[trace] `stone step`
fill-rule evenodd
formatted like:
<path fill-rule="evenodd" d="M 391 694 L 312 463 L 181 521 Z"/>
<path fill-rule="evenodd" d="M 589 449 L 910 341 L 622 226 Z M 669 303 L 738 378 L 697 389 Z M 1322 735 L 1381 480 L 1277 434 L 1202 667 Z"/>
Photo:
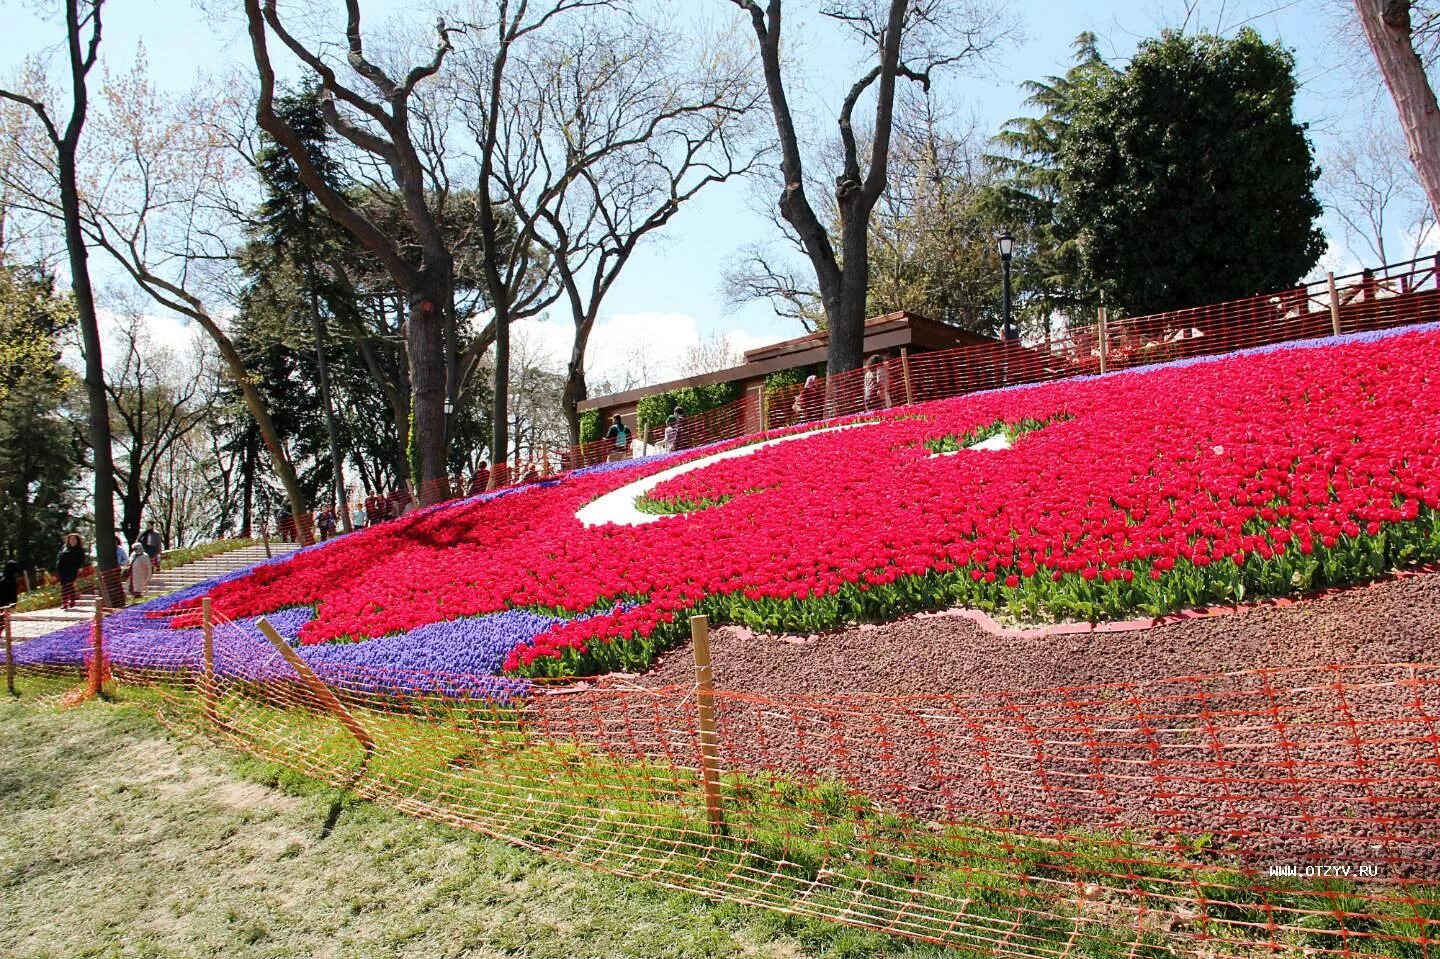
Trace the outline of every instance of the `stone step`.
<path fill-rule="evenodd" d="M 264 545 L 255 545 L 208 557 L 178 567 L 168 568 L 156 573 L 150 581 L 146 595 L 170 592 L 202 583 L 227 573 L 253 566 L 267 559 Z M 92 588 L 80 593 L 80 606 L 73 610 L 51 609 L 12 614 L 12 634 L 17 641 L 34 638 L 92 619 L 96 592 Z M 297 544 L 271 543 L 270 552 L 273 557 L 284 556 L 300 548 Z"/>

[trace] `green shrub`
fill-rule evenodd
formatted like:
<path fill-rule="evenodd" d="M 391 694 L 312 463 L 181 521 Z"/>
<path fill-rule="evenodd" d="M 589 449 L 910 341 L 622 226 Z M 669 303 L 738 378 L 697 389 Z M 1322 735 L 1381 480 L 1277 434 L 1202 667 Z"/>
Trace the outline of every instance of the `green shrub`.
<path fill-rule="evenodd" d="M 579 419 L 580 443 L 589 443 L 602 439 L 604 435 L 604 430 L 602 426 L 600 410 L 593 409 L 581 413 Z"/>
<path fill-rule="evenodd" d="M 643 398 L 638 405 L 637 419 L 640 430 L 661 426 L 678 405 L 688 417 L 693 417 L 735 401 L 740 397 L 741 390 L 738 382 L 727 382 L 708 385 L 684 388 Z"/>

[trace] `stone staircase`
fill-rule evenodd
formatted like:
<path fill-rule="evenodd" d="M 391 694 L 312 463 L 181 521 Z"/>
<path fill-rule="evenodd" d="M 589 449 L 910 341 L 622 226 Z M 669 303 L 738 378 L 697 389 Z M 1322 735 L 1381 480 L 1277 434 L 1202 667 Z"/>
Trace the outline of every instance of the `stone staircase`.
<path fill-rule="evenodd" d="M 266 559 L 266 546 L 257 544 L 202 559 L 174 568 L 167 567 L 152 577 L 146 593 L 147 598 L 174 591 L 203 582 L 232 571 L 249 567 Z M 11 629 L 15 640 L 35 638 L 93 618 L 96 597 L 93 589 L 81 594 L 79 607 L 68 610 L 57 608 L 12 614 Z M 272 541 L 269 548 L 273 556 L 282 556 L 299 548 L 297 544 Z"/>

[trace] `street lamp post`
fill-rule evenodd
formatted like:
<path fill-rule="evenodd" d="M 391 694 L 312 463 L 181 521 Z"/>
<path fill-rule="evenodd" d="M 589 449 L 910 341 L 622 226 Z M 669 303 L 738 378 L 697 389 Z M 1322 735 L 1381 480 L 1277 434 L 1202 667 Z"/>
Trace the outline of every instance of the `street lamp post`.
<path fill-rule="evenodd" d="M 999 251 L 1001 255 L 1003 275 L 1003 326 L 1002 339 L 1006 341 L 1019 338 L 1013 326 L 1012 313 L 1011 265 L 1014 240 L 1007 228 L 998 238 Z"/>
<path fill-rule="evenodd" d="M 452 421 L 454 406 L 452 399 L 448 395 L 444 401 L 443 407 L 444 419 L 444 439 L 445 459 L 442 471 L 445 475 L 445 481 L 448 486 L 448 462 L 452 437 Z"/>
<path fill-rule="evenodd" d="M 1001 338 L 1002 360 L 1002 385 L 1008 385 L 1008 363 L 1011 341 L 1017 338 L 1012 322 L 1011 264 L 1014 239 L 1007 228 L 997 238 L 1002 264 L 1003 283 L 1002 288 L 1002 331 Z"/>

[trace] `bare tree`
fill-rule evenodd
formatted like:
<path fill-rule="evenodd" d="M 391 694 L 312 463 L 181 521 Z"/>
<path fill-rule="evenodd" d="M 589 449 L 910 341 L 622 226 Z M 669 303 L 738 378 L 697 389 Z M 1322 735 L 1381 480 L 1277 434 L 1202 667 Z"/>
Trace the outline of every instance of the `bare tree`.
<path fill-rule="evenodd" d="M 130 305 L 117 332 L 115 352 L 106 384 L 113 416 L 112 433 L 116 447 L 115 478 L 122 509 L 121 527 L 128 543 L 139 537 L 143 519 L 162 485 L 161 479 L 173 479 L 175 461 L 172 452 L 187 441 L 209 415 L 201 389 L 206 379 L 205 369 L 184 366 L 175 351 L 154 339 L 137 304 Z M 208 354 L 200 352 L 202 364 Z"/>
<path fill-rule="evenodd" d="M 678 371 L 682 378 L 719 371 L 740 365 L 743 360 L 743 352 L 735 347 L 728 336 L 718 333 L 703 339 L 695 345 L 687 349 L 678 364 Z"/>
<path fill-rule="evenodd" d="M 1374 57 L 1394 101 L 1410 155 L 1432 210 L 1440 216 L 1440 108 L 1422 62 L 1414 47 L 1411 16 L 1412 4 L 1409 0 L 1354 0 L 1355 9 Z"/>
<path fill-rule="evenodd" d="M 779 316 L 799 322 L 806 332 L 812 332 L 824 326 L 825 317 L 819 292 L 814 288 L 814 277 L 804 278 L 763 244 L 751 243 L 739 250 L 740 259 L 725 271 L 722 280 L 722 293 L 733 306 L 756 300 L 767 300 Z M 788 237 L 794 234 L 777 220 L 777 230 Z"/>
<path fill-rule="evenodd" d="M 77 176 L 79 145 L 89 106 L 88 77 L 97 60 L 102 34 L 102 0 L 65 0 L 66 44 L 70 78 L 70 110 L 62 130 L 50 106 L 42 100 L 17 91 L 0 89 L 0 97 L 29 109 L 41 125 L 52 149 L 73 292 L 80 324 L 85 365 L 85 381 L 88 410 L 88 439 L 92 451 L 94 472 L 94 521 L 97 563 L 103 596 L 113 605 L 124 605 L 116 552 L 111 546 L 115 539 L 113 466 L 101 344 L 93 290 L 89 273 L 87 241 L 82 227 L 80 192 Z"/>
<path fill-rule="evenodd" d="M 215 343 L 230 376 L 240 390 L 296 516 L 306 508 L 293 467 L 264 400 L 209 301 L 225 271 L 235 263 L 240 202 L 228 195 L 237 182 L 246 182 L 247 165 L 237 165 L 224 126 L 227 101 L 209 98 L 198 91 L 173 99 L 162 98 L 149 84 L 143 59 L 104 88 L 103 109 L 95 119 L 97 137 L 83 159 L 79 225 L 86 241 L 106 251 L 154 302 L 196 322 Z M 28 212 L 60 221 L 65 211 L 55 200 L 58 169 L 34 154 L 5 181 Z"/>
<path fill-rule="evenodd" d="M 416 447 L 419 453 L 421 502 L 441 500 L 447 487 L 445 401 L 452 393 L 447 380 L 446 322 L 454 313 L 454 259 L 432 201 L 434 185 L 417 145 L 411 121 L 411 98 L 419 84 L 438 73 L 452 46 L 453 31 L 442 18 L 436 25 L 437 40 L 432 57 L 395 78 L 365 52 L 359 0 L 346 0 L 345 64 L 370 91 L 369 96 L 341 77 L 334 63 L 290 33 L 278 14 L 275 0 L 245 0 L 249 36 L 260 83 L 256 114 L 259 125 L 290 154 L 304 183 L 329 213 L 381 261 L 399 289 L 407 295 L 407 335 Z M 275 112 L 275 75 L 268 44 L 272 33 L 320 84 L 327 124 L 338 134 L 382 165 L 392 179 L 419 248 L 418 264 L 409 256 L 398 238 L 381 229 L 357 204 L 331 187 L 309 159 L 301 139 Z"/>
<path fill-rule="evenodd" d="M 514 124 L 515 114 L 509 107 L 510 71 L 517 49 L 558 19 L 572 12 L 615 6 L 615 0 L 552 0 L 532 6 L 529 0 L 495 0 L 487 22 L 472 24 L 471 33 L 490 37 L 493 45 L 482 43 L 469 50 L 464 65 L 465 79 L 456 92 L 476 145 L 478 222 L 484 254 L 481 265 L 492 313 L 494 388 L 491 457 L 497 463 L 506 462 L 510 449 L 508 416 L 511 325 L 526 316 L 536 315 L 558 296 L 558 290 L 535 278 L 532 244 L 538 211 L 547 207 L 544 202 L 533 204 L 528 217 L 492 196 L 492 186 L 516 177 L 514 167 L 507 169 L 504 154 L 526 127 Z M 537 165 L 521 171 L 508 188 L 510 194 L 528 191 L 534 179 L 550 180 L 546 173 L 565 173 L 574 169 L 574 158 L 568 158 L 561 171 L 551 171 Z M 472 351 L 463 358 L 469 365 L 479 361 L 479 355 Z M 499 483 L 504 471 L 493 470 L 491 484 Z"/>
<path fill-rule="evenodd" d="M 839 213 L 839 250 L 806 194 L 804 160 L 784 76 L 782 57 L 783 0 L 728 0 L 749 15 L 758 44 L 762 68 L 779 141 L 783 187 L 778 203 L 779 213 L 796 232 L 814 269 L 828 329 L 827 367 L 833 373 L 856 368 L 861 364 L 869 277 L 868 236 L 871 213 L 886 187 L 898 80 L 907 79 L 928 90 L 936 69 L 981 57 L 994 48 L 1007 29 L 995 11 L 981 5 L 958 5 L 940 0 L 860 0 L 848 5 L 824 3 L 820 14 L 850 30 L 874 56 L 874 64 L 855 80 L 843 99 L 838 118 L 842 165 L 835 179 L 834 197 Z M 868 157 L 863 164 L 852 119 L 860 100 L 873 88 L 875 104 Z"/>
<path fill-rule="evenodd" d="M 497 191 L 551 258 L 575 332 L 566 368 L 563 404 L 572 442 L 580 441 L 578 403 L 587 397 L 586 349 L 605 299 L 641 242 L 664 227 L 684 205 L 707 188 L 750 172 L 760 154 L 745 119 L 761 96 L 748 80 L 749 65 L 719 42 L 698 42 L 692 50 L 670 33 L 632 19 L 616 22 L 589 16 L 521 65 L 520 79 L 511 84 L 503 121 L 510 134 L 498 150 Z"/>
<path fill-rule="evenodd" d="M 1434 236 L 1436 220 L 1413 165 L 1406 160 L 1401 138 L 1391 126 L 1372 114 L 1365 123 L 1342 139 L 1326 158 L 1321 183 L 1328 208 L 1339 218 L 1350 241 L 1364 243 L 1373 262 L 1389 263 L 1396 235 L 1406 240 L 1405 258 L 1414 259 Z"/>

